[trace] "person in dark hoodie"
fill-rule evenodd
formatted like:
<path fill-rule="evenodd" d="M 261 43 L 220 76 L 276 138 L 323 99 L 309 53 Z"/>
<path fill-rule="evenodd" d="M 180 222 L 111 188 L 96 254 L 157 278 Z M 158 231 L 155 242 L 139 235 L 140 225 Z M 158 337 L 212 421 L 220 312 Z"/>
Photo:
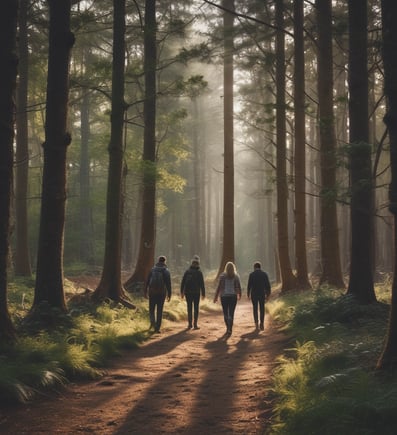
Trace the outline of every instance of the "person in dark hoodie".
<path fill-rule="evenodd" d="M 160 333 L 160 331 L 162 320 L 163 310 L 165 299 L 170 302 L 171 296 L 171 279 L 169 271 L 166 264 L 166 256 L 159 256 L 157 262 L 151 270 L 146 281 L 144 296 L 149 299 L 149 307 L 150 327 L 154 328 L 155 332 Z"/>
<path fill-rule="evenodd" d="M 205 286 L 203 274 L 200 268 L 200 259 L 198 255 L 195 255 L 192 260 L 189 268 L 184 273 L 181 283 L 180 292 L 182 298 L 186 298 L 188 318 L 188 329 L 199 329 L 198 322 L 199 311 L 200 295 L 204 300 L 205 296 Z"/>
<path fill-rule="evenodd" d="M 255 321 L 256 330 L 264 330 L 265 302 L 269 297 L 271 293 L 271 287 L 269 279 L 267 273 L 261 269 L 261 262 L 254 262 L 254 271 L 250 273 L 247 286 L 247 297 L 252 300 L 254 323 Z M 259 308 L 259 320 L 258 317 L 258 306 Z"/>

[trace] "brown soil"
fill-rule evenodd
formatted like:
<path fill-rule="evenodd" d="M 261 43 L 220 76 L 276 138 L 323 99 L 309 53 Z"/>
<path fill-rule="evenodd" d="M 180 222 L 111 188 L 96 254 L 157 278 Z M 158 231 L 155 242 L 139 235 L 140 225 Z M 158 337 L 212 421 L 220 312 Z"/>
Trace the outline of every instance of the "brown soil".
<path fill-rule="evenodd" d="M 253 327 L 251 304 L 244 296 L 237 306 L 233 334 L 229 337 L 224 336 L 225 329 L 220 305 L 216 311 L 209 313 L 200 312 L 200 330 L 186 330 L 186 323 L 164 321 L 161 334 L 154 335 L 138 349 L 131 351 L 114 361 L 103 378 L 97 381 L 73 384 L 56 397 L 36 399 L 30 404 L 10 409 L 0 409 L 0 434 L 68 434 L 89 433 L 101 435 L 144 434 L 263 434 L 269 424 L 272 413 L 272 396 L 270 391 L 272 372 L 285 346 L 285 337 L 272 326 L 269 315 L 266 319 L 264 331 L 256 332 Z"/>

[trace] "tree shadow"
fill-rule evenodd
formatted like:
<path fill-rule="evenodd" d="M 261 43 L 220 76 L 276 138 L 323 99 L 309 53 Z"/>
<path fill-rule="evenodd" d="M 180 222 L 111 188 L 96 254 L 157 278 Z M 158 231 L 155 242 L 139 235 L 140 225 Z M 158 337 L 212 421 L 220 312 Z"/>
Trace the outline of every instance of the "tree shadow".
<path fill-rule="evenodd" d="M 114 434 L 139 433 L 145 426 L 145 433 L 161 433 L 161 429 L 166 421 L 168 426 L 174 420 L 173 433 L 179 434 L 228 433 L 233 433 L 235 422 L 233 418 L 233 409 L 239 408 L 240 404 L 236 403 L 237 379 L 245 360 L 249 355 L 249 349 L 253 339 L 258 337 L 258 333 L 247 333 L 237 338 L 233 336 L 233 344 L 230 335 L 225 334 L 204 344 L 204 348 L 208 353 L 208 357 L 199 359 L 193 356 L 200 354 L 199 350 L 195 350 L 193 341 L 191 352 L 186 354 L 183 360 L 177 361 L 152 384 L 146 391 L 144 396 L 133 404 L 124 423 Z M 147 357 L 151 357 L 165 351 L 157 348 L 160 343 L 156 341 L 141 360 Z M 186 341 L 188 333 L 183 331 L 176 335 Z M 169 338 L 171 342 L 175 342 L 175 335 Z"/>

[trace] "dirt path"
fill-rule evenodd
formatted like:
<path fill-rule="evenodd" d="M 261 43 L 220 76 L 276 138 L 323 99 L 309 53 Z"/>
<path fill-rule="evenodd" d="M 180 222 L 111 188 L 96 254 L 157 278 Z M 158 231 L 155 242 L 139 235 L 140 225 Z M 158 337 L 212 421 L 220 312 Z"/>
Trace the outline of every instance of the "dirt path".
<path fill-rule="evenodd" d="M 269 393 L 269 384 L 276 357 L 282 353 L 286 337 L 273 329 L 267 316 L 264 332 L 254 332 L 250 301 L 239 301 L 236 311 L 234 331 L 231 337 L 226 338 L 221 309 L 213 313 L 200 313 L 200 330 L 185 330 L 185 323 L 165 322 L 161 334 L 155 335 L 140 348 L 129 353 L 118 359 L 103 378 L 95 382 L 73 385 L 55 399 L 34 402 L 26 407 L 10 410 L 0 410 L 0 433 L 4 435 L 37 434 L 68 434 L 89 433 L 101 435 L 150 434 L 263 434 L 271 415 L 271 403 Z"/>

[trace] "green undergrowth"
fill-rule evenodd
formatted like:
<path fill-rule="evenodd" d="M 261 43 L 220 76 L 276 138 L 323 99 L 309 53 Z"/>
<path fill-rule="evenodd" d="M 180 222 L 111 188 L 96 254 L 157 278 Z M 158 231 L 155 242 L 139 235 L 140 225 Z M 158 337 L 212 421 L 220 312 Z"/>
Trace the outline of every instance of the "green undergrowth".
<path fill-rule="evenodd" d="M 15 344 L 0 346 L 0 403 L 9 404 L 28 401 L 43 391 L 60 389 L 69 382 L 81 379 L 94 379 L 100 377 L 107 366 L 112 360 L 127 350 L 135 348 L 150 337 L 153 332 L 149 331 L 148 300 L 133 294 L 132 299 L 137 308 L 133 310 L 110 301 L 97 305 L 88 302 L 82 303 L 68 304 L 68 313 L 58 320 L 56 327 L 42 329 L 39 324 L 25 323 L 32 303 L 34 283 L 32 280 L 17 280 L 9 285 L 9 310 L 17 330 L 18 339 Z M 185 302 L 175 295 L 170 302 L 166 302 L 164 310 L 164 326 L 169 322 L 179 321 L 186 318 L 186 309 Z M 75 294 L 76 290 L 71 283 L 67 281 L 65 288 L 67 296 Z M 201 310 L 211 310 L 210 304 L 204 300 L 201 304 Z"/>
<path fill-rule="evenodd" d="M 288 335 L 293 338 L 291 346 L 286 351 L 274 373 L 274 392 L 275 399 L 274 414 L 271 426 L 266 433 L 270 434 L 295 435 L 335 435 L 355 434 L 360 435 L 378 434 L 389 435 L 397 434 L 397 373 L 381 373 L 375 370 L 376 364 L 381 352 L 386 332 L 389 313 L 389 296 L 391 285 L 385 284 L 376 288 L 379 303 L 367 306 L 358 305 L 353 298 L 324 286 L 320 290 L 280 296 L 268 303 L 267 307 L 275 320 Z"/>

